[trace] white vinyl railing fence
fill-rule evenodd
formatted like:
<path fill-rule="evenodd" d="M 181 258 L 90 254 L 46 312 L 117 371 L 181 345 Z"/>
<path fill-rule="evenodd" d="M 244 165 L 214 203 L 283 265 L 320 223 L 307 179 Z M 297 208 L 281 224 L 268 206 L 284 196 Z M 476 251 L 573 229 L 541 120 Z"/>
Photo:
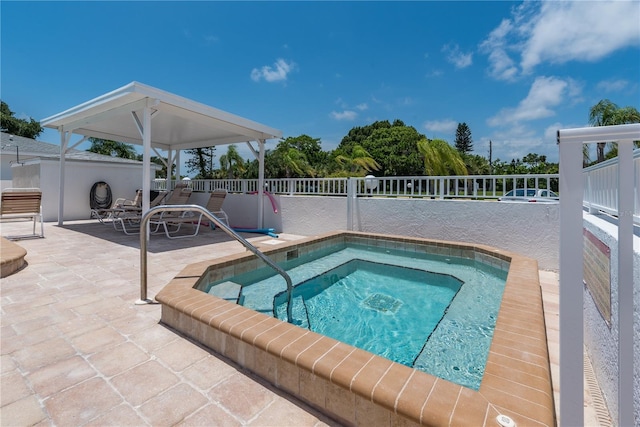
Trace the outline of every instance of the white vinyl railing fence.
<path fill-rule="evenodd" d="M 428 176 L 398 177 L 382 177 L 318 178 L 265 179 L 265 190 L 273 194 L 295 195 L 344 196 L 349 195 L 349 185 L 354 186 L 356 196 L 411 197 L 425 197 L 439 199 L 465 198 L 470 199 L 496 199 L 514 188 L 541 188 L 558 191 L 558 174 L 532 174 L 530 175 L 489 175 L 432 177 Z M 232 193 L 252 193 L 258 190 L 258 179 L 224 179 L 222 180 L 190 180 L 190 186 L 194 191 L 209 192 L 223 187 Z M 156 179 L 151 188 L 155 190 L 166 190 L 168 183 L 162 179 Z M 170 189 L 176 186 L 174 182 L 169 184 Z"/>
<path fill-rule="evenodd" d="M 602 211 L 614 216 L 618 216 L 618 159 L 614 158 L 592 166 L 583 169 L 584 191 L 584 206 L 588 208 L 590 212 L 594 213 Z M 633 218 L 634 224 L 640 224 L 640 148 L 634 151 L 634 182 L 635 196 Z"/>
<path fill-rule="evenodd" d="M 265 179 L 265 190 L 273 194 L 286 195 L 346 196 L 350 194 L 348 186 L 352 186 L 355 196 L 404 197 L 443 199 L 496 199 L 515 188 L 524 188 L 549 189 L 558 193 L 559 181 L 559 174 L 524 174 L 516 175 L 435 176 L 389 177 L 312 178 Z M 617 158 L 583 169 L 584 187 L 584 205 L 592 212 L 602 211 L 614 216 L 618 216 L 618 167 Z M 191 180 L 190 185 L 194 191 L 207 192 L 222 188 L 232 193 L 256 193 L 258 189 L 258 179 L 218 179 L 214 180 Z M 640 224 L 640 149 L 636 149 L 634 153 L 635 175 L 635 198 L 634 223 Z M 165 179 L 156 179 L 152 186 L 152 190 L 166 190 L 168 184 L 171 190 L 176 182 L 167 183 Z"/>

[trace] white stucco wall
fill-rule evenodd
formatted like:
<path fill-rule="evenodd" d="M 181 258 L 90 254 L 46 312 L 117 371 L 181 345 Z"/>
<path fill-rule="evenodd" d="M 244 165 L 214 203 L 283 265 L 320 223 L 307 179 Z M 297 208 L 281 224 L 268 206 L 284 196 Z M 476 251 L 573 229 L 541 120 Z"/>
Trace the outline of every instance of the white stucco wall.
<path fill-rule="evenodd" d="M 365 198 L 356 199 L 353 214 L 353 229 L 359 231 L 394 234 L 484 244 L 527 255 L 538 260 L 540 269 L 558 270 L 559 246 L 559 204 L 509 203 L 490 201 L 467 201 L 395 198 Z M 318 197 L 282 196 L 280 200 L 282 207 L 283 229 L 287 233 L 313 235 L 332 230 L 347 229 L 347 199 L 343 197 Z"/>
<path fill-rule="evenodd" d="M 242 194 L 235 194 L 231 193 L 226 196 L 222 208 L 229 217 L 229 225 L 233 227 L 250 228 L 257 228 L 258 222 L 257 218 L 258 208 L 258 199 L 257 195 Z M 263 226 L 260 228 L 274 228 L 277 233 L 283 232 L 282 223 L 282 216 L 280 211 L 279 196 L 274 196 L 276 205 L 275 210 L 269 199 L 265 196 L 263 209 L 264 213 L 263 218 Z M 210 197 L 209 193 L 199 193 L 193 192 L 189 199 L 189 204 L 196 204 L 205 207 Z"/>
<path fill-rule="evenodd" d="M 66 170 L 64 216 L 64 220 L 90 219 L 90 206 L 89 202 L 91 188 L 96 181 L 103 181 L 108 183 L 112 191 L 113 201 L 120 197 L 133 198 L 137 189 L 142 188 L 142 166 L 135 164 L 103 163 L 66 160 Z M 43 193 L 42 200 L 44 221 L 57 221 L 58 217 L 59 187 L 59 160 L 35 159 L 27 162 L 22 166 L 13 166 L 13 186 L 18 188 L 27 187 L 40 187 Z"/>
<path fill-rule="evenodd" d="M 607 325 L 597 308 L 589 291 L 585 286 L 584 293 L 584 339 L 586 348 L 594 367 L 594 371 L 612 417 L 615 421 L 618 410 L 618 332 L 619 328 L 618 315 L 618 266 L 617 227 L 610 223 L 596 216 L 584 213 L 584 227 L 610 248 L 611 294 L 611 327 Z M 623 372 L 619 374 L 634 376 L 634 407 L 635 425 L 640 425 L 640 253 L 640 239 L 636 236 L 634 240 L 634 282 L 621 285 L 634 287 L 634 337 L 628 337 L 634 340 L 634 373 Z"/>

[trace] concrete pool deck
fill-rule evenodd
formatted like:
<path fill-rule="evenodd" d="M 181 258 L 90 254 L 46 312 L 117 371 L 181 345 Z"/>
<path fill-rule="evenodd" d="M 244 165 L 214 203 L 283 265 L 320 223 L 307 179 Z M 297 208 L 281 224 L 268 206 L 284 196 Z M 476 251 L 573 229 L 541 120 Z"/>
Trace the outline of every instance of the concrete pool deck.
<path fill-rule="evenodd" d="M 198 345 L 159 323 L 160 305 L 133 305 L 139 294 L 139 237 L 125 235 L 94 221 L 73 221 L 62 227 L 46 223 L 46 238 L 18 242 L 27 252 L 25 268 L 3 279 L 0 287 L 1 307 L 1 425 L 175 425 L 208 425 L 214 420 L 220 425 L 293 425 L 297 426 L 336 425 L 334 421 L 269 385 L 220 356 Z M 245 251 L 220 231 L 203 230 L 196 238 L 176 241 L 153 235 L 149 245 L 149 296 L 153 297 L 187 264 Z M 540 272 L 552 374 L 557 408 L 558 340 L 557 325 L 558 293 L 557 274 Z M 585 423 L 598 426 L 598 419 L 590 404 L 592 396 L 585 390 Z M 2 223 L 2 235 L 20 233 L 29 223 Z M 267 236 L 245 234 L 252 242 L 271 241 Z M 282 234 L 280 240 L 295 240 L 299 237 Z"/>

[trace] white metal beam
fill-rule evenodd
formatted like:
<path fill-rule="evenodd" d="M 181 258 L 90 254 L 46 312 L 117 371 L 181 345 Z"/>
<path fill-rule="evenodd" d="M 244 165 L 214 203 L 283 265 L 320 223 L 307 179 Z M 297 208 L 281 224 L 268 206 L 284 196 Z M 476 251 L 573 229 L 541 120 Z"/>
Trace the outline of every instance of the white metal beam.
<path fill-rule="evenodd" d="M 256 160 L 259 160 L 259 153 L 253 146 L 250 141 L 246 141 L 246 143 Z"/>
<path fill-rule="evenodd" d="M 103 122 L 111 118 L 144 108 L 148 103 L 148 98 L 144 98 L 127 104 L 121 105 L 112 109 L 87 116 L 64 124 L 65 129 L 72 131 L 82 128 L 88 127 L 97 123 Z"/>

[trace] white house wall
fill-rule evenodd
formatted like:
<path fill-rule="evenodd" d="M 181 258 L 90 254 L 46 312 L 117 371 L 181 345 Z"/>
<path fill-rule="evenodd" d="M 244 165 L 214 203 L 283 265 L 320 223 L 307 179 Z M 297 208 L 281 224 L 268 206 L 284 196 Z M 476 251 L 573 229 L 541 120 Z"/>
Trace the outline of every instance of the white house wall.
<path fill-rule="evenodd" d="M 111 187 L 113 201 L 120 197 L 131 199 L 135 197 L 135 193 L 142 185 L 142 166 L 135 164 L 126 164 L 91 162 L 86 162 L 66 160 L 66 171 L 64 211 L 64 220 L 88 219 L 90 215 L 90 194 L 91 188 L 96 181 L 104 181 Z M 23 166 L 13 167 L 13 186 L 21 188 L 35 186 L 41 188 L 43 195 L 43 215 L 45 221 L 57 221 L 58 215 L 60 165 L 58 160 L 36 159 Z M 33 185 L 38 181 L 40 185 Z"/>

